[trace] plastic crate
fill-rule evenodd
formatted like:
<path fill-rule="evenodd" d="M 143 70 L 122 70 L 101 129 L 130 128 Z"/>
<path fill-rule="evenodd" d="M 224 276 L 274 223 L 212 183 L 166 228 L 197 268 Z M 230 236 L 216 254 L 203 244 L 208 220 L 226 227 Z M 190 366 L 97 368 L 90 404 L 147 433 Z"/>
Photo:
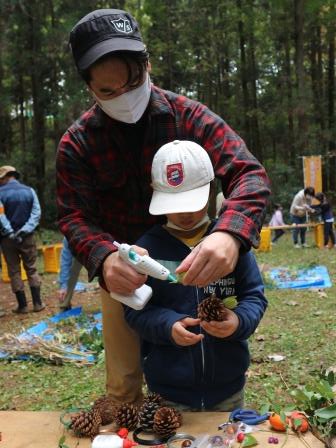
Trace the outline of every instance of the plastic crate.
<path fill-rule="evenodd" d="M 53 245 L 43 246 L 41 247 L 43 256 L 44 264 L 44 272 L 49 273 L 59 273 L 60 269 L 60 256 L 63 245 L 60 243 L 58 243 Z"/>
<path fill-rule="evenodd" d="M 2 281 L 7 283 L 11 281 L 10 280 L 8 273 L 8 267 L 5 259 L 2 253 L 1 254 L 2 275 Z M 22 260 L 21 263 L 21 277 L 23 281 L 27 280 L 27 275 L 22 263 Z"/>

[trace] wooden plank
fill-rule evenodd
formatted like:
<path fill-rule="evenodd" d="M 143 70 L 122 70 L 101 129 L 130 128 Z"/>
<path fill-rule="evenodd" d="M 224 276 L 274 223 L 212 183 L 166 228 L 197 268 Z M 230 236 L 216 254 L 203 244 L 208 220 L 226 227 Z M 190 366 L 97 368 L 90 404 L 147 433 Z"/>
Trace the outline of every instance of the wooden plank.
<path fill-rule="evenodd" d="M 273 226 L 265 226 L 262 228 L 267 228 L 272 230 L 279 229 L 288 229 L 292 230 L 296 228 L 306 228 L 311 227 L 313 228 L 318 226 L 319 225 L 323 225 L 323 223 L 307 223 L 305 224 L 293 224 L 289 225 Z"/>

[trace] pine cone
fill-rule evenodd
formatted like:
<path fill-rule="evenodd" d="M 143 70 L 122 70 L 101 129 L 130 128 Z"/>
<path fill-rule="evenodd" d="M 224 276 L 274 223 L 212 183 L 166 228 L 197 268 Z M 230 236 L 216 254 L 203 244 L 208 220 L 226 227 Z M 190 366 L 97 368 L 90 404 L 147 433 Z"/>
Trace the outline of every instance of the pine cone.
<path fill-rule="evenodd" d="M 99 430 L 102 420 L 98 410 L 94 409 L 88 412 L 82 411 L 75 415 L 71 416 L 71 428 L 78 437 L 88 437 L 93 438 L 98 434 Z"/>
<path fill-rule="evenodd" d="M 221 299 L 217 298 L 214 294 L 209 297 L 203 300 L 198 306 L 198 318 L 204 321 L 210 322 L 211 321 L 221 321 L 226 320 L 227 310 Z"/>
<path fill-rule="evenodd" d="M 153 431 L 154 419 L 154 415 L 156 411 L 160 408 L 160 404 L 154 401 L 146 400 L 145 400 L 141 406 L 139 410 L 138 417 L 138 426 L 141 427 L 144 432 L 151 432 Z"/>
<path fill-rule="evenodd" d="M 154 432 L 161 436 L 167 436 L 176 432 L 176 429 L 180 427 L 182 422 L 182 418 L 180 413 L 176 409 L 167 407 L 162 407 L 157 410 L 154 415 L 154 421 L 153 428 Z"/>
<path fill-rule="evenodd" d="M 138 417 L 138 408 L 132 404 L 126 403 L 115 407 L 113 414 L 113 419 L 120 428 L 124 427 L 131 431 L 136 428 Z"/>
<path fill-rule="evenodd" d="M 111 423 L 113 420 L 113 413 L 115 406 L 115 404 L 110 397 L 106 396 L 101 396 L 103 397 L 100 397 L 96 400 L 95 401 L 93 405 L 93 409 L 97 409 L 100 414 L 102 421 L 101 425 L 106 425 Z"/>
<path fill-rule="evenodd" d="M 154 392 L 150 392 L 145 396 L 144 401 L 145 402 L 154 402 L 161 406 L 163 402 L 163 398 L 158 393 Z"/>

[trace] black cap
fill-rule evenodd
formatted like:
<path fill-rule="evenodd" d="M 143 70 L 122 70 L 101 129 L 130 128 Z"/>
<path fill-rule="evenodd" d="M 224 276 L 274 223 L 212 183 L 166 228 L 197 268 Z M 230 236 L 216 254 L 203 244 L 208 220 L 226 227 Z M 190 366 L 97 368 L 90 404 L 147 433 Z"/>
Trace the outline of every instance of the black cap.
<path fill-rule="evenodd" d="M 145 46 L 143 43 L 138 24 L 131 14 L 125 11 L 116 9 L 100 9 L 92 12 L 83 17 L 74 27 L 70 34 L 70 45 L 76 65 L 79 70 L 85 70 L 97 60 L 101 57 L 108 53 L 116 51 L 145 51 Z"/>

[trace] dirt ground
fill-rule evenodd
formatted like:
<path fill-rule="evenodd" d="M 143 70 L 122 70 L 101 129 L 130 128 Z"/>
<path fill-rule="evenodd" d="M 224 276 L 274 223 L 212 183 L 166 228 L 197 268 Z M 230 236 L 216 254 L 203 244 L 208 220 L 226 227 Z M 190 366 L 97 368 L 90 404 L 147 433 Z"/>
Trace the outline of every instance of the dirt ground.
<path fill-rule="evenodd" d="M 28 282 L 25 280 L 25 288 L 28 306 L 30 310 L 29 314 L 19 315 L 12 313 L 12 309 L 16 309 L 17 305 L 15 296 L 11 290 L 10 283 L 4 282 L 0 279 L 0 305 L 6 313 L 4 317 L 0 318 L 0 336 L 6 333 L 16 334 L 43 320 L 60 312 L 59 303 L 57 293 L 58 286 L 57 281 L 57 274 L 41 274 L 42 281 L 41 290 L 42 301 L 46 304 L 46 308 L 42 311 L 37 313 L 32 311 L 32 304 Z M 72 307 L 83 306 L 86 311 L 97 311 L 99 308 L 99 287 L 95 284 L 88 284 L 89 291 L 81 292 L 75 292 L 72 301 Z M 87 283 L 87 278 L 82 272 L 79 281 Z"/>

